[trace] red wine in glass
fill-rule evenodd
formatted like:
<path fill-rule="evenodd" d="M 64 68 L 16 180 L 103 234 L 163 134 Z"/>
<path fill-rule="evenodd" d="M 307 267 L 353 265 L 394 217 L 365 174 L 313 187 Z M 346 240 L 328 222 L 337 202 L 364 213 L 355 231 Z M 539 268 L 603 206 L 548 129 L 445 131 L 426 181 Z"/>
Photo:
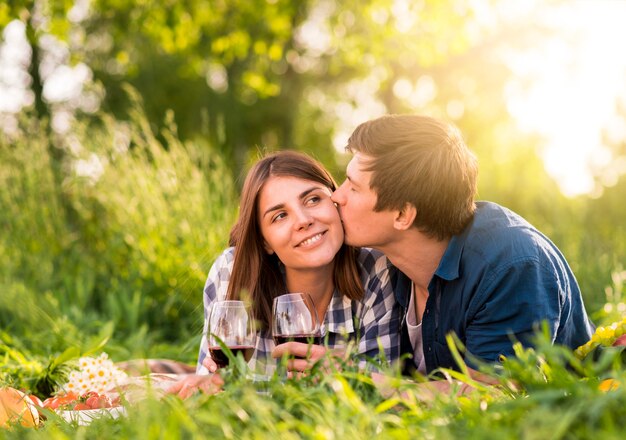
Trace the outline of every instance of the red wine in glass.
<path fill-rule="evenodd" d="M 256 330 L 249 306 L 243 302 L 238 300 L 227 300 L 223 301 L 216 301 L 213 305 L 210 313 L 209 322 L 209 354 L 220 369 L 228 366 L 229 362 L 228 356 L 222 350 L 220 344 L 227 346 L 235 356 L 241 351 L 246 361 L 250 360 L 254 351 L 256 335 Z"/>
<path fill-rule="evenodd" d="M 321 336 L 318 334 L 296 334 L 294 335 L 274 335 L 273 338 L 276 345 L 282 344 L 291 341 L 298 342 L 306 344 L 310 344 L 321 345 Z"/>
<path fill-rule="evenodd" d="M 229 365 L 229 358 L 220 346 L 209 347 L 209 352 L 212 359 L 217 364 L 218 368 L 224 368 Z M 254 350 L 254 346 L 232 346 L 227 348 L 229 348 L 235 357 L 239 354 L 240 352 L 247 363 L 250 360 L 253 354 Z"/>
<path fill-rule="evenodd" d="M 290 341 L 319 345 L 321 341 L 320 329 L 315 306 L 310 296 L 305 293 L 289 293 L 275 298 L 273 302 L 272 332 L 275 344 L 278 345 Z"/>

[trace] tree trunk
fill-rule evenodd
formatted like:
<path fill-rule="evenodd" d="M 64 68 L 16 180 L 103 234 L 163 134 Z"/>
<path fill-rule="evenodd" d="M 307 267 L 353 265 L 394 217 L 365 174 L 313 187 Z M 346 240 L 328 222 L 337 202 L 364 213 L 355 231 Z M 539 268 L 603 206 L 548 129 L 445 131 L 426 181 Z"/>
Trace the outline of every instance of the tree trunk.
<path fill-rule="evenodd" d="M 31 61 L 28 70 L 28 72 L 32 80 L 32 84 L 31 87 L 35 97 L 35 110 L 39 120 L 49 126 L 50 112 L 48 107 L 43 98 L 43 84 L 39 69 L 41 54 L 37 41 L 36 29 L 33 26 L 31 17 L 26 24 L 26 34 L 28 42 L 31 48 Z"/>
<path fill-rule="evenodd" d="M 38 39 L 37 30 L 33 24 L 32 17 L 26 22 L 26 34 L 28 42 L 31 48 L 31 59 L 28 70 L 32 80 L 31 88 L 35 96 L 34 103 L 34 107 L 37 125 L 39 129 L 43 132 L 50 159 L 50 165 L 56 188 L 55 192 L 59 195 L 61 205 L 65 213 L 69 226 L 75 226 L 78 218 L 77 214 L 73 207 L 70 199 L 63 196 L 64 192 L 63 188 L 64 174 L 65 151 L 62 144 L 56 145 L 55 140 L 55 134 L 52 129 L 51 120 L 51 113 L 49 105 L 45 101 L 43 95 L 43 81 L 40 75 L 41 51 L 38 45 Z"/>

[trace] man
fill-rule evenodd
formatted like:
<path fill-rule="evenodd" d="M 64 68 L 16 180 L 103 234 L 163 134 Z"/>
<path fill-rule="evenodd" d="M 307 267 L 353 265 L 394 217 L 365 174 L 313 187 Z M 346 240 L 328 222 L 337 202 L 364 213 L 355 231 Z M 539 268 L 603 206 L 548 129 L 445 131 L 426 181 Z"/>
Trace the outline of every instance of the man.
<path fill-rule="evenodd" d="M 406 310 L 402 328 L 402 350 L 414 356 L 405 371 L 417 370 L 425 374 L 439 367 L 459 369 L 446 342 L 446 335 L 453 331 L 465 345 L 464 362 L 475 369 L 478 361 L 497 363 L 501 357 L 513 355 L 513 343 L 518 340 L 528 347 L 542 322 L 547 322 L 553 342 L 575 348 L 590 339 L 593 328 L 587 316 L 577 282 L 564 257 L 552 242 L 517 214 L 494 203 L 475 201 L 478 162 L 454 126 L 430 117 L 407 115 L 390 115 L 366 122 L 357 127 L 348 141 L 347 150 L 354 154 L 347 168 L 346 179 L 331 198 L 338 204 L 344 225 L 346 242 L 351 245 L 372 247 L 384 252 L 398 270 L 395 281 L 396 298 Z"/>

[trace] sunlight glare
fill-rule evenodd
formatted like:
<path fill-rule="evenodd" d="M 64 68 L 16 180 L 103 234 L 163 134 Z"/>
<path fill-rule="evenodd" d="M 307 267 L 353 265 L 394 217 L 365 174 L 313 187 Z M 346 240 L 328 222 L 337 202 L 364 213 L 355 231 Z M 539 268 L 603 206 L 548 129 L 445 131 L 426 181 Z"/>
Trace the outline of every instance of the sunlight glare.
<path fill-rule="evenodd" d="M 565 195 L 574 196 L 581 194 L 600 195 L 601 188 L 595 178 L 605 173 L 611 174 L 612 153 L 609 146 L 604 143 L 604 130 L 610 130 L 619 99 L 626 99 L 626 57 L 622 56 L 623 50 L 622 44 L 626 39 L 626 2 L 599 1 L 595 2 L 576 1 L 559 8 L 552 18 L 561 33 L 549 40 L 540 48 L 510 59 L 510 66 L 518 78 L 510 84 L 507 93 L 509 110 L 523 129 L 541 134 L 546 140 L 543 158 L 547 172 L 556 179 Z M 613 128 L 613 142 L 619 142 Z M 530 88 L 524 85 L 530 83 Z"/>

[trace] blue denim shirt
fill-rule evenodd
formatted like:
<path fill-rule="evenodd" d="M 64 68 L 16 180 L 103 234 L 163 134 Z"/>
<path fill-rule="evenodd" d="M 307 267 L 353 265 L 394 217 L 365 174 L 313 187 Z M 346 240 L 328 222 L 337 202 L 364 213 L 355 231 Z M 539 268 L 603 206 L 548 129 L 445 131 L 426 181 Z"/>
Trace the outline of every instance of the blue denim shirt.
<path fill-rule="evenodd" d="M 492 202 L 478 202 L 474 218 L 461 235 L 453 236 L 428 287 L 429 294 L 422 320 L 422 334 L 425 360 L 428 373 L 439 367 L 458 369 L 445 340 L 447 333 L 454 332 L 466 346 L 465 363 L 475 368 L 472 356 L 484 361 L 494 363 L 498 361 L 501 355 L 513 356 L 512 341 L 519 341 L 525 346 L 532 346 L 533 337 L 543 321 L 548 323 L 553 342 L 575 348 L 589 340 L 594 329 L 587 315 L 576 279 L 562 254 L 550 240 L 517 214 Z M 412 281 L 397 270 L 392 274 L 396 299 L 407 310 Z M 404 319 L 401 342 L 402 353 L 412 353 Z"/>

